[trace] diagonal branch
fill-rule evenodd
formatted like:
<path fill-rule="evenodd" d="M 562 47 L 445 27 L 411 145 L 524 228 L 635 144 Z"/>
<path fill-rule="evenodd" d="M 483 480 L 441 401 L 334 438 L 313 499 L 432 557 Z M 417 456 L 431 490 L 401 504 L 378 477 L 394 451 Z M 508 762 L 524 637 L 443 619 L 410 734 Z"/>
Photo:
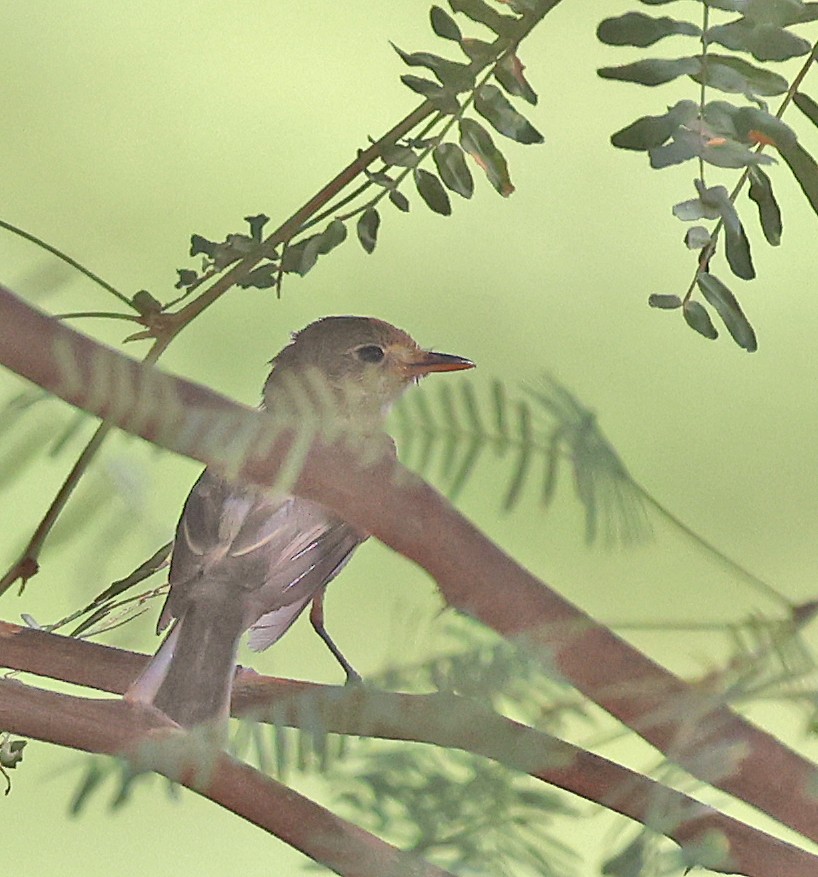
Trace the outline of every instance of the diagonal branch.
<path fill-rule="evenodd" d="M 809 877 L 818 871 L 818 857 L 766 834 L 638 773 L 551 736 L 511 720 L 470 699 L 448 694 L 419 695 L 394 693 L 361 687 L 327 686 L 248 674 L 238 678 L 233 695 L 233 714 L 266 722 L 271 714 L 277 724 L 314 728 L 316 720 L 326 732 L 433 744 L 479 754 L 575 794 L 643 824 L 655 827 L 681 846 L 696 847 L 717 833 L 723 840 L 723 860 L 730 873 L 761 877 L 784 870 L 790 877 Z M 123 693 L 145 663 L 143 655 L 0 622 L 0 665 L 114 693 Z M 29 718 L 17 712 L 0 724 L 20 734 Z"/>
<path fill-rule="evenodd" d="M 129 753 L 142 769 L 151 769 L 180 783 L 290 844 L 317 862 L 347 877 L 378 877 L 392 873 L 416 877 L 453 877 L 447 872 L 403 852 L 341 818 L 293 790 L 219 751 L 202 752 L 201 741 L 181 731 L 157 710 L 140 709 L 122 701 L 91 700 L 42 690 L 11 680 L 0 680 L 0 727 L 14 727 L 19 734 L 89 752 L 117 755 Z M 192 751 L 210 759 L 203 770 L 201 760 L 186 766 L 181 759 Z"/>
<path fill-rule="evenodd" d="M 429 571 L 448 604 L 473 616 L 506 637 L 523 638 L 579 690 L 695 776 L 747 802 L 809 838 L 818 841 L 818 809 L 813 792 L 818 786 L 817 767 L 726 707 L 722 695 L 688 685 L 592 619 L 514 561 L 454 509 L 438 492 L 386 455 L 363 464 L 359 452 L 338 440 L 332 443 L 317 438 L 311 443 L 292 490 L 323 504 Z M 206 463 L 234 478 L 265 486 L 275 485 L 299 440 L 292 429 L 279 428 L 269 415 L 244 407 L 200 386 L 149 369 L 42 314 L 0 286 L 0 363 L 71 403 L 149 441 Z M 719 775 L 714 777 L 713 760 L 719 761 Z"/>

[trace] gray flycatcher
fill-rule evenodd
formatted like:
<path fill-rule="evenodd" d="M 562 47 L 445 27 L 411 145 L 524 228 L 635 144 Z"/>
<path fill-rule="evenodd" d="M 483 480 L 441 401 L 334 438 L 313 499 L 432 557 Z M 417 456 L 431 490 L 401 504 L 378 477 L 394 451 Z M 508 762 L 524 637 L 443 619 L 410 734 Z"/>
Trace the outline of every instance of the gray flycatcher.
<path fill-rule="evenodd" d="M 183 727 L 222 722 L 227 720 L 239 638 L 249 629 L 249 646 L 256 651 L 267 648 L 282 636 L 311 601 L 313 625 L 344 668 L 349 680 L 357 677 L 323 628 L 322 602 L 325 588 L 368 536 L 317 503 L 292 495 L 277 495 L 227 480 L 206 469 L 190 491 L 177 527 L 169 574 L 170 590 L 158 623 L 157 633 L 174 623 L 158 651 L 125 695 L 127 700 L 153 704 Z M 378 319 L 352 316 L 323 317 L 292 336 L 292 342 L 275 357 L 263 393 L 263 405 L 274 418 L 277 410 L 292 412 L 293 388 L 315 386 L 314 377 L 320 378 L 340 425 L 359 435 L 380 433 L 390 407 L 407 387 L 429 373 L 470 369 L 474 363 L 461 357 L 422 350 L 406 332 Z"/>

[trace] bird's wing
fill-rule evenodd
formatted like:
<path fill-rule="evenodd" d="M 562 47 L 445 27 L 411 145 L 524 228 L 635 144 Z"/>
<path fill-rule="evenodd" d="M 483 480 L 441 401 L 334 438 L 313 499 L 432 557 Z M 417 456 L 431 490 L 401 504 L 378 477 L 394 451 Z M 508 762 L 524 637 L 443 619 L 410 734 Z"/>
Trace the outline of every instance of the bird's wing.
<path fill-rule="evenodd" d="M 248 646 L 254 651 L 261 651 L 267 648 L 280 639 L 294 622 L 310 600 L 310 595 L 301 600 L 268 612 L 262 615 L 251 627 L 247 642 Z"/>
<path fill-rule="evenodd" d="M 248 642 L 251 649 L 261 651 L 275 643 L 289 628 L 316 593 L 336 576 L 346 564 L 357 546 L 363 541 L 359 533 L 347 525 L 326 529 L 298 550 L 296 557 L 290 561 L 291 567 L 297 567 L 297 575 L 291 576 L 285 593 L 302 595 L 295 601 L 263 613 L 252 626 Z M 263 602 L 266 585 L 261 594 Z"/>
<path fill-rule="evenodd" d="M 245 628 L 255 624 L 263 615 L 277 613 L 269 628 L 270 637 L 260 634 L 255 639 L 263 649 L 284 633 L 313 595 L 335 575 L 365 536 L 324 508 L 307 500 L 291 496 L 273 497 L 227 481 L 206 471 L 191 491 L 179 522 L 169 576 L 171 590 L 160 620 L 160 629 L 173 617 L 181 617 L 191 601 L 239 600 L 245 608 Z"/>

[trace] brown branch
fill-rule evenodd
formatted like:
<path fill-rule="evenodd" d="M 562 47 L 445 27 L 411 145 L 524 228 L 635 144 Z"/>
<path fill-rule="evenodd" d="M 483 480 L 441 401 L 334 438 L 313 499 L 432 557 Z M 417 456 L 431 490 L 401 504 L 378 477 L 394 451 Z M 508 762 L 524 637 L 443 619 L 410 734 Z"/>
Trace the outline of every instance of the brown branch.
<path fill-rule="evenodd" d="M 818 871 L 818 858 L 633 771 L 553 737 L 506 718 L 473 701 L 449 694 L 421 695 L 399 694 L 366 688 L 327 686 L 248 674 L 238 678 L 233 695 L 233 714 L 298 727 L 319 721 L 325 732 L 427 743 L 462 750 L 484 756 L 589 800 L 646 825 L 658 826 L 665 835 L 683 847 L 701 843 L 712 831 L 722 835 L 725 872 L 760 877 L 784 870 L 790 877 L 810 877 Z M 0 622 L 0 665 L 114 693 L 123 693 L 147 660 L 147 656 Z M 22 735 L 25 717 L 15 714 L 0 725 Z"/>
<path fill-rule="evenodd" d="M 338 440 L 332 444 L 314 440 L 293 489 L 296 493 L 320 502 L 425 568 L 434 578 L 448 604 L 472 615 L 506 637 L 525 637 L 531 647 L 544 650 L 545 659 L 582 692 L 696 777 L 737 797 L 818 842 L 818 809 L 812 789 L 818 788 L 818 769 L 811 763 L 723 705 L 721 695 L 690 686 L 617 637 L 520 566 L 466 520 L 438 492 L 386 456 L 363 466 L 357 452 Z M 277 429 L 269 415 L 238 405 L 207 389 L 145 367 L 43 315 L 0 286 L 0 363 L 63 399 L 149 441 L 207 463 L 232 477 L 267 486 L 274 485 L 296 440 L 291 431 Z M 720 776 L 713 776 L 713 760 L 703 757 L 718 750 L 723 753 Z"/>
<path fill-rule="evenodd" d="M 347 877 L 379 877 L 391 873 L 433 877 L 453 877 L 449 873 L 405 853 L 346 821 L 300 794 L 220 751 L 204 749 L 202 740 L 181 731 L 158 711 L 139 708 L 122 701 L 93 700 L 46 691 L 8 679 L 0 681 L 0 727 L 14 729 L 14 733 L 88 752 L 125 756 L 140 769 L 151 769 L 178 782 L 281 839 L 321 864 Z"/>

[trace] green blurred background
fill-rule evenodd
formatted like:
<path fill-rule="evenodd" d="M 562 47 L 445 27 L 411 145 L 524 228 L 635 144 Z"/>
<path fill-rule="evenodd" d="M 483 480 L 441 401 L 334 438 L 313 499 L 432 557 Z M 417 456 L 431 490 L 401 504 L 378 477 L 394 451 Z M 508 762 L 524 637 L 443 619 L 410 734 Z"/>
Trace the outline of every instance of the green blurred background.
<path fill-rule="evenodd" d="M 759 352 L 747 356 L 726 335 L 709 344 L 672 316 L 646 307 L 649 292 L 683 293 L 695 265 L 669 207 L 692 194 L 693 164 L 655 174 L 642 156 L 613 150 L 607 138 L 616 129 L 694 92 L 688 81 L 657 91 L 599 80 L 595 67 L 631 60 L 628 52 L 601 46 L 593 35 L 598 18 L 631 9 L 629 2 L 581 3 L 565 0 L 520 50 L 540 104 L 526 113 L 547 138 L 544 147 L 503 143 L 517 192 L 502 200 L 481 177 L 471 203 L 455 199 L 453 217 L 434 216 L 415 197 L 409 216 L 385 209 L 377 251 L 368 257 L 352 238 L 304 279 L 288 278 L 281 302 L 268 292 L 235 290 L 180 336 L 161 365 L 250 404 L 256 403 L 268 360 L 297 328 L 326 313 L 374 314 L 408 329 L 422 344 L 475 358 L 478 371 L 446 379 L 472 381 L 482 394 L 495 377 L 514 385 L 550 370 L 592 408 L 633 475 L 679 516 L 796 602 L 813 598 L 818 559 L 813 340 L 817 327 L 815 218 L 785 170 L 772 171 L 786 222 L 783 245 L 772 251 L 748 221 L 759 279 L 733 285 L 759 335 Z M 1 3 L 3 132 L 0 142 L 0 215 L 67 252 L 130 294 L 143 287 L 167 300 L 194 231 L 214 239 L 242 229 L 242 216 L 263 212 L 280 221 L 418 102 L 397 78 L 405 71 L 387 40 L 409 50 L 445 51 L 428 29 L 427 0 L 302 0 L 297 4 L 259 0 L 114 3 L 97 0 L 19 4 Z M 19 877 L 49 874 L 216 874 L 296 870 L 302 856 L 190 793 L 174 804 L 156 782 L 116 814 L 107 810 L 110 788 L 73 821 L 67 809 L 86 762 L 77 755 L 32 742 L 0 811 L 4 819 L 3 858 Z M 540 510 L 534 478 L 521 505 L 508 515 L 500 508 L 508 467 L 488 459 L 457 500 L 461 509 L 505 549 L 599 619 L 610 622 L 731 621 L 779 610 L 657 517 L 653 542 L 612 552 L 584 545 L 581 514 L 566 478 L 552 510 Z M 70 507 L 23 598 L 6 594 L 1 617 L 53 622 L 135 567 L 168 538 L 198 466 L 121 437 L 112 441 Z M 433 584 L 424 573 L 374 542 L 365 546 L 329 594 L 328 623 L 337 641 L 363 675 L 418 660 L 441 646 L 445 623 Z M 72 415 L 61 403 L 49 403 L 3 431 L 4 565 L 16 556 L 93 426 L 90 420 L 62 455 L 37 459 L 36 472 L 13 476 Z M 51 312 L 111 308 L 103 292 L 23 240 L 1 234 L 2 280 Z M 721 633 L 634 631 L 627 636 L 678 672 L 705 673 L 729 652 Z M 253 661 L 264 672 L 330 682 L 340 682 L 337 668 L 307 624 L 301 622 L 279 646 Z M 565 827 L 596 864 L 619 822 L 582 804 L 589 818 Z M 809 753 L 802 714 L 775 704 L 750 708 L 752 716 Z M 155 649 L 156 603 L 140 620 L 106 636 L 105 641 L 146 651 Z M 648 749 L 631 742 L 600 749 L 641 768 L 654 762 Z M 81 327 L 112 344 L 121 341 L 123 323 L 84 322 Z M 295 776 L 298 788 L 329 801 L 320 779 Z M 4 373 L 0 388 L 8 397 L 23 385 Z"/>

